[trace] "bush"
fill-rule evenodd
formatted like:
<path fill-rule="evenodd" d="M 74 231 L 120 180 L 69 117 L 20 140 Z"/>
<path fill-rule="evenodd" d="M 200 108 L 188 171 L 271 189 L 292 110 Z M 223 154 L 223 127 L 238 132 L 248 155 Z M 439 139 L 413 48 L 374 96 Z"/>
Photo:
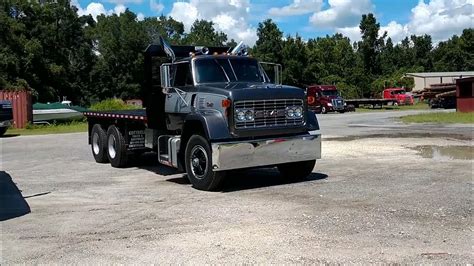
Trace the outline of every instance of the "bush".
<path fill-rule="evenodd" d="M 119 110 L 123 110 L 136 109 L 136 107 L 131 105 L 127 105 L 123 100 L 119 99 L 107 99 L 100 102 L 94 104 L 88 109 L 95 111 L 102 111 Z"/>

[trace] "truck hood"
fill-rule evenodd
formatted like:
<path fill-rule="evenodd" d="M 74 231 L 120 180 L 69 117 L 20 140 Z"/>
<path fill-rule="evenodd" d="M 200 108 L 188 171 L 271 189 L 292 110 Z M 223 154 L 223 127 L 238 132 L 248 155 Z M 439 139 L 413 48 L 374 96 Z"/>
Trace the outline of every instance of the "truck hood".
<path fill-rule="evenodd" d="M 199 90 L 203 92 L 216 93 L 229 97 L 232 101 L 249 100 L 256 100 L 279 99 L 304 99 L 305 93 L 303 89 L 297 87 L 282 85 L 278 85 L 267 83 L 257 83 L 236 82 L 232 83 L 219 83 L 199 84 Z"/>

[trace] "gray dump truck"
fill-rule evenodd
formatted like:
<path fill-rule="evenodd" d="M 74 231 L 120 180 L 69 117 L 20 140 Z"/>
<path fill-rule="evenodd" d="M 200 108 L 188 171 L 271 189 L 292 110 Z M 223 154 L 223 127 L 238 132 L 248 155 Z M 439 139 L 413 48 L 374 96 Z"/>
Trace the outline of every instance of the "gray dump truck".
<path fill-rule="evenodd" d="M 114 167 L 126 167 L 130 157 L 149 151 L 157 152 L 157 162 L 184 171 L 194 187 L 203 190 L 216 190 L 228 170 L 262 167 L 277 167 L 284 177 L 293 180 L 304 178 L 312 172 L 317 159 L 321 158 L 321 138 L 317 119 L 313 111 L 308 111 L 305 90 L 280 84 L 281 66 L 275 64 L 263 63 L 247 55 L 246 48 L 242 43 L 235 47 L 170 46 L 161 38 L 161 43 L 149 46 L 144 53 L 145 69 L 145 85 L 142 90 L 142 97 L 144 109 L 123 111 L 85 112 L 89 126 L 89 140 L 94 158 L 99 163 L 109 163 Z M 273 70 L 272 80 L 264 70 L 264 66 Z"/>

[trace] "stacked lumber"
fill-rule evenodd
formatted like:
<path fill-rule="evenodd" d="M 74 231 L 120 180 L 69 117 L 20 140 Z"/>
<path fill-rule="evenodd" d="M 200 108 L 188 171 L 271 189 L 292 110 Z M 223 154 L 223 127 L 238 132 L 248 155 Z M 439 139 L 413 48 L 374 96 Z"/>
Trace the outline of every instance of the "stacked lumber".
<path fill-rule="evenodd" d="M 421 96 L 426 99 L 430 99 L 442 97 L 452 97 L 456 95 L 456 85 L 453 83 L 443 83 L 439 84 L 434 84 L 430 85 L 430 87 L 424 89 L 420 92 Z"/>

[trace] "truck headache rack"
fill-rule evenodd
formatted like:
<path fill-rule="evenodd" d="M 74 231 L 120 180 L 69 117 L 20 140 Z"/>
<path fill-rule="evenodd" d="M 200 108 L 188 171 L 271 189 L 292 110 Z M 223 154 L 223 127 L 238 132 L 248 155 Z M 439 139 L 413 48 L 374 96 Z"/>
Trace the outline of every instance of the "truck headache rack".
<path fill-rule="evenodd" d="M 179 58 L 189 57 L 192 53 L 196 53 L 201 52 L 202 46 L 175 46 L 173 45 L 169 47 L 173 50 L 176 57 Z M 152 44 L 147 47 L 145 51 L 145 56 L 156 57 L 166 57 L 167 53 L 165 52 L 164 47 L 160 44 Z M 208 49 L 207 54 L 212 54 L 216 53 L 220 54 L 229 52 L 230 47 L 204 47 Z"/>

